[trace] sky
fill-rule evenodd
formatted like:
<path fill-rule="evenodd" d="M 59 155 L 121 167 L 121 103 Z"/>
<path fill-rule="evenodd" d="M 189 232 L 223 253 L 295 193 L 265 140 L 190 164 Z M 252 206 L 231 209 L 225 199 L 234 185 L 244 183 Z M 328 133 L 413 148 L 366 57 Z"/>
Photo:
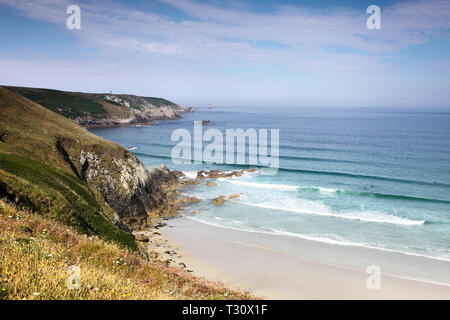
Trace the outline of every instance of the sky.
<path fill-rule="evenodd" d="M 88 1 L 44 0 L 0 0 L 0 84 L 58 89 L 71 91 L 124 93 L 165 98 L 187 106 L 211 105 L 374 107 L 450 107 L 450 0 L 374 0 L 308 1 L 230 0 L 226 1 L 182 0 L 104 0 Z M 378 5 L 381 10 L 381 30 L 368 30 L 366 21 L 370 15 L 366 12 L 368 5 Z M 81 10 L 81 29 L 68 29 L 66 25 L 68 5 L 77 4 Z"/>

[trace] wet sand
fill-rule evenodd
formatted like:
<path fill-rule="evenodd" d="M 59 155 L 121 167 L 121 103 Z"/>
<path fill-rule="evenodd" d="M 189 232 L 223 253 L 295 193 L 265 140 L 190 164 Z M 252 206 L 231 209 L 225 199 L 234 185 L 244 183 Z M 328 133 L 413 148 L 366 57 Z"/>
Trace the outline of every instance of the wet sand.
<path fill-rule="evenodd" d="M 167 226 L 160 229 L 161 237 L 158 241 L 162 259 L 171 259 L 172 265 L 184 264 L 193 274 L 210 280 L 221 281 L 230 287 L 247 290 L 254 295 L 270 299 L 450 299 L 450 262 L 360 247 L 334 245 L 292 237 L 243 231 L 208 225 L 185 217 L 169 220 Z M 380 289 L 368 289 L 367 280 L 371 275 L 366 272 L 367 267 L 373 265 L 379 266 L 381 273 Z M 164 254 L 172 249 L 176 254 Z"/>

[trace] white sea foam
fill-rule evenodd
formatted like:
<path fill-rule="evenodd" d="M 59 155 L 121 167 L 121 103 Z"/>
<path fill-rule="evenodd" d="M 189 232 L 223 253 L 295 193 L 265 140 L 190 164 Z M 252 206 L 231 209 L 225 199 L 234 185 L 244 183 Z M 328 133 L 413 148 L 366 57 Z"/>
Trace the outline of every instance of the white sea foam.
<path fill-rule="evenodd" d="M 208 225 L 221 228 L 254 233 L 269 234 L 274 235 L 294 237 L 306 240 L 319 242 L 328 244 L 332 245 L 349 246 L 360 247 L 394 253 L 420 257 L 425 258 L 437 260 L 450 262 L 450 259 L 446 257 L 435 256 L 415 253 L 399 250 L 391 249 L 383 247 L 374 246 L 369 244 L 355 242 L 344 240 L 338 240 L 325 237 L 317 236 L 313 236 L 289 232 L 280 230 L 272 229 L 269 231 L 252 229 L 250 228 L 235 227 L 222 224 L 224 223 L 216 223 L 209 221 L 190 216 L 186 216 L 186 218 Z M 216 219 L 217 220 L 229 220 L 224 218 Z"/>
<path fill-rule="evenodd" d="M 312 191 L 317 191 L 321 193 L 328 194 L 334 194 L 338 191 L 340 190 L 331 188 L 317 187 L 305 187 L 301 186 L 300 188 L 299 186 L 299 190 Z"/>
<path fill-rule="evenodd" d="M 187 178 L 191 179 L 195 179 L 197 176 L 197 171 L 185 171 L 187 172 L 183 172 L 186 176 Z"/>
<path fill-rule="evenodd" d="M 320 192 L 325 193 L 334 193 L 338 190 L 330 188 L 325 188 L 319 187 L 317 188 Z"/>
<path fill-rule="evenodd" d="M 370 247 L 368 244 L 346 241 L 337 240 L 329 238 L 318 236 L 312 236 L 295 233 L 273 229 L 265 230 L 258 230 L 250 228 L 234 227 L 225 221 L 234 222 L 230 219 L 216 217 L 213 218 L 219 222 L 206 221 L 206 220 L 191 216 L 186 216 L 186 218 L 205 224 L 213 226 L 218 227 L 240 231 L 275 235 L 279 235 L 295 237 L 307 240 L 316 241 L 336 245 L 351 246 L 366 247 Z M 239 223 L 242 224 L 242 222 Z"/>
<path fill-rule="evenodd" d="M 298 186 L 287 185 L 281 184 L 274 184 L 260 183 L 252 182 L 222 178 L 221 177 L 220 181 L 223 181 L 234 184 L 239 185 L 257 188 L 271 189 L 282 190 L 298 190 Z"/>
<path fill-rule="evenodd" d="M 287 198 L 271 199 L 271 201 L 249 201 L 249 197 L 245 197 L 242 199 L 231 201 L 240 204 L 267 209 L 285 211 L 304 214 L 333 217 L 337 218 L 353 220 L 357 220 L 365 222 L 369 222 L 386 223 L 404 225 L 422 225 L 426 221 L 420 220 L 413 220 L 384 213 L 375 211 L 364 211 L 342 212 L 337 212 L 333 211 L 327 206 L 320 202 L 296 198 L 295 199 Z"/>
<path fill-rule="evenodd" d="M 316 190 L 322 193 L 333 194 L 337 192 L 337 189 L 320 187 L 302 187 L 290 185 L 283 184 L 265 183 L 253 182 L 238 180 L 236 179 L 224 178 L 217 179 L 219 180 L 233 184 L 251 187 L 269 189 L 281 190 L 285 190 L 292 191 L 305 189 L 310 190 Z"/>
<path fill-rule="evenodd" d="M 322 216 L 366 222 L 385 223 L 410 226 L 417 225 L 422 225 L 426 222 L 423 220 L 414 220 L 377 211 L 369 210 L 364 210 L 341 212 L 336 212 L 322 202 L 281 195 L 276 196 L 264 194 L 262 199 L 260 194 L 256 195 L 245 192 L 240 198 L 234 199 L 229 199 L 228 201 L 239 204 L 273 210 L 292 212 L 300 214 L 304 214 Z M 221 178 L 220 181 L 224 181 L 233 184 L 257 188 L 291 191 L 295 190 L 299 187 L 295 186 L 276 184 L 267 184 Z M 332 192 L 337 191 L 334 189 L 320 188 L 322 192 Z M 194 195 L 199 198 L 203 198 L 201 192 Z M 214 198 L 214 195 L 207 198 Z"/>

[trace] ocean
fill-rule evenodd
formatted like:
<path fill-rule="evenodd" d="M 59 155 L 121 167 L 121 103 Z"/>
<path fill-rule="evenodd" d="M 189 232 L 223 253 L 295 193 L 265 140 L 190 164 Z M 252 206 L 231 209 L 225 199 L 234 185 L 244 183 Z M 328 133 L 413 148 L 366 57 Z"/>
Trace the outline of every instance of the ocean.
<path fill-rule="evenodd" d="M 423 109 L 408 110 L 402 109 L 260 107 L 215 107 L 211 109 L 197 108 L 193 114 L 184 114 L 182 119 L 158 122 L 153 126 L 92 129 L 93 133 L 118 143 L 125 147 L 133 147 L 132 152 L 150 169 L 163 163 L 171 169 L 181 170 L 191 177 L 195 177 L 197 171 L 216 169 L 228 171 L 252 167 L 251 165 L 223 164 L 174 164 L 171 159 L 171 152 L 176 142 L 171 141 L 172 131 L 183 128 L 193 132 L 195 120 L 210 120 L 211 124 L 202 129 L 216 128 L 225 134 L 225 129 L 279 129 L 279 169 L 276 175 L 261 175 L 257 173 L 247 173 L 241 177 L 216 179 L 217 186 L 199 185 L 192 189 L 187 188 L 181 192 L 200 198 L 201 202 L 186 205 L 186 217 L 208 224 L 227 228 L 301 238 L 343 246 L 360 246 L 450 261 L 450 111 Z M 212 205 L 212 199 L 220 195 L 227 195 L 240 192 L 240 198 L 227 200 L 222 206 Z M 201 212 L 193 216 L 189 213 L 193 210 Z"/>

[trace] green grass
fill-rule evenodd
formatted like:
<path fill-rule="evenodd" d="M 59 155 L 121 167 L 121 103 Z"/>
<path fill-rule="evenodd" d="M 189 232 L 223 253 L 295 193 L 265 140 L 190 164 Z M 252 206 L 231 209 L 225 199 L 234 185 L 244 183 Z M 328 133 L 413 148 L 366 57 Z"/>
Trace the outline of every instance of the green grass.
<path fill-rule="evenodd" d="M 148 97 L 143 97 L 146 101 L 157 107 L 166 106 L 172 107 L 174 108 L 178 107 L 178 105 L 168 100 L 162 98 Z"/>
<path fill-rule="evenodd" d="M 115 96 L 128 102 L 131 109 L 143 110 L 143 104 L 144 106 L 147 102 L 157 108 L 163 107 L 163 106 L 177 109 L 179 106 L 173 102 L 162 98 L 150 97 L 145 97 L 129 95 L 122 95 L 120 94 L 116 95 L 112 94 Z M 102 99 L 111 104 L 119 106 L 122 106 L 122 104 L 116 102 L 108 99 L 106 99 L 107 94 L 101 94 L 96 96 Z"/>
<path fill-rule="evenodd" d="M 74 118 L 85 115 L 85 113 L 89 113 L 95 115 L 105 114 L 105 110 L 101 104 L 94 101 L 93 102 L 94 96 L 90 97 L 90 94 L 74 93 L 48 89 L 31 88 L 19 87 L 4 87 L 25 97 L 30 100 L 66 117 L 70 118 Z"/>
<path fill-rule="evenodd" d="M 98 235 L 105 239 L 133 249 L 137 248 L 132 235 L 114 227 L 112 220 L 103 210 L 92 190 L 85 185 L 83 181 L 63 171 L 29 159 L 15 155 L 7 154 L 0 154 L 0 193 L 9 194 L 17 203 L 34 211 L 74 227 L 80 232 L 91 235 Z M 8 192 L 2 186 L 7 186 Z"/>

